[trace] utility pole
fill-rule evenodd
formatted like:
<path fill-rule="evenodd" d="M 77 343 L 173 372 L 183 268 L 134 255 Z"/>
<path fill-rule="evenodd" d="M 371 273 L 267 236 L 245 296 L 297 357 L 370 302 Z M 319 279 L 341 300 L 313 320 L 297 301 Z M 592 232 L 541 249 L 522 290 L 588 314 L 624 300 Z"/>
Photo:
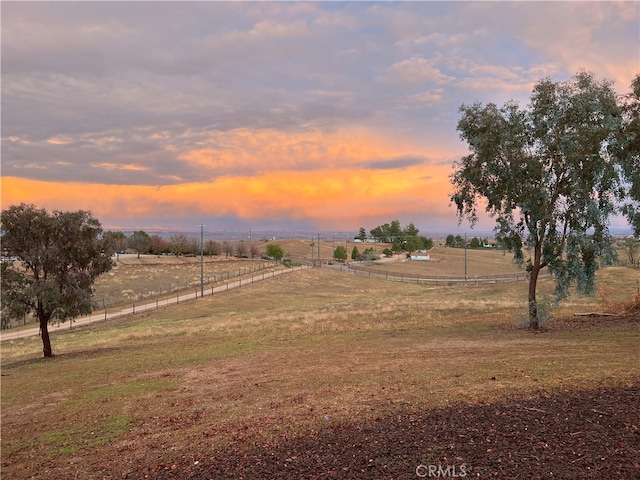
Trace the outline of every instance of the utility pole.
<path fill-rule="evenodd" d="M 464 248 L 464 277 L 466 281 L 467 279 L 467 236 L 465 231 Z"/>
<path fill-rule="evenodd" d="M 200 244 L 201 250 L 200 267 L 201 267 L 200 271 L 201 299 L 204 295 L 204 252 L 203 231 L 204 225 L 202 224 L 199 226 L 201 227 Z"/>

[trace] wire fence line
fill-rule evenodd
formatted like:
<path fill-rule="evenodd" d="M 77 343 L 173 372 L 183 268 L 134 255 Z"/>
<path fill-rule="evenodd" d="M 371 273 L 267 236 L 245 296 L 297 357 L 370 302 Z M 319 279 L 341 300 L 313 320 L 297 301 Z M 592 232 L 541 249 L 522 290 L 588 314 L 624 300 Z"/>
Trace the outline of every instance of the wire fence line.
<path fill-rule="evenodd" d="M 191 289 L 200 288 L 200 278 L 196 281 L 185 281 L 182 287 L 167 288 L 166 290 L 152 290 L 145 292 L 140 292 L 126 298 L 122 295 L 104 295 L 101 297 L 94 297 L 94 304 L 103 309 L 115 307 L 134 302 L 166 297 L 176 293 Z M 215 284 L 257 272 L 262 272 L 278 265 L 274 261 L 266 262 L 266 261 L 258 264 L 253 264 L 247 267 L 243 267 L 236 270 L 216 273 L 207 273 L 203 275 L 203 283 L 209 290 L 211 284 Z"/>
<path fill-rule="evenodd" d="M 426 284 L 441 285 L 448 285 L 458 283 L 483 283 L 506 282 L 528 280 L 530 276 L 528 272 L 509 274 L 486 275 L 470 276 L 442 276 L 411 273 L 397 272 L 369 266 L 349 264 L 350 265 L 331 265 L 331 268 L 351 273 L 355 275 L 367 276 L 371 278 L 383 278 L 387 280 Z M 539 276 L 542 277 L 551 276 L 550 272 L 541 272 Z"/>
<path fill-rule="evenodd" d="M 199 285 L 194 292 L 179 292 L 175 295 L 158 297 L 154 300 L 143 303 L 132 303 L 131 306 L 112 311 L 105 310 L 100 313 L 96 313 L 70 320 L 67 327 L 64 322 L 57 322 L 49 325 L 49 333 L 68 329 L 101 321 L 105 321 L 149 311 L 156 310 L 183 302 L 227 291 L 287 273 L 303 269 L 309 267 L 302 265 L 298 266 L 286 267 L 268 272 L 264 271 L 260 274 L 245 278 L 239 278 L 233 281 L 201 289 Z M 41 334 L 39 327 L 9 331 L 4 330 L 0 335 L 0 342 L 33 336 Z"/>
<path fill-rule="evenodd" d="M 103 302 L 103 311 L 74 319 L 69 321 L 68 327 L 62 322 L 52 323 L 49 327 L 49 333 L 101 321 L 105 321 L 149 311 L 214 294 L 223 292 L 282 274 L 307 268 L 323 267 L 347 273 L 375 278 L 382 278 L 386 280 L 439 285 L 450 285 L 458 283 L 483 283 L 517 281 L 527 280 L 530 276 L 527 272 L 512 274 L 469 276 L 465 277 L 455 276 L 440 276 L 395 272 L 359 264 L 337 265 L 330 262 L 310 262 L 303 260 L 294 260 L 295 265 L 268 272 L 263 270 L 261 274 L 252 276 L 248 278 L 239 278 L 235 281 L 209 286 L 205 289 L 199 284 L 191 292 L 179 291 L 173 296 L 170 292 L 154 298 L 141 299 L 139 303 L 132 302 L 130 307 L 109 311 Z M 40 334 L 39 326 L 33 328 L 10 331 L 5 330 L 0 333 L 0 341 L 23 338 Z M 222 281 L 225 275 L 227 279 L 231 278 L 228 271 L 220 275 Z M 539 276 L 551 276 L 547 271 Z M 217 280 L 217 275 L 213 277 Z"/>

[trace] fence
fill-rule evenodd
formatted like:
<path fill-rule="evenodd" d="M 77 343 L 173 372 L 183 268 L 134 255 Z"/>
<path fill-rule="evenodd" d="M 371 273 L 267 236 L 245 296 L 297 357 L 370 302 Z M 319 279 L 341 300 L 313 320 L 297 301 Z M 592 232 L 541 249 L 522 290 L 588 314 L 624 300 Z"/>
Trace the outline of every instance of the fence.
<path fill-rule="evenodd" d="M 105 310 L 100 313 L 80 317 L 70 321 L 68 328 L 61 322 L 49 324 L 49 333 L 59 331 L 65 328 L 71 329 L 75 326 L 79 326 L 96 322 L 109 320 L 153 310 L 191 300 L 241 287 L 262 280 L 305 268 L 305 265 L 289 268 L 285 267 L 256 275 L 246 278 L 239 278 L 234 281 L 212 286 L 202 289 L 198 286 L 197 290 L 187 293 L 179 292 L 174 295 L 158 297 L 145 303 L 132 303 L 131 307 L 126 307 L 111 311 Z M 4 330 L 0 339 L 2 341 L 39 335 L 39 327 L 26 329 L 22 329 L 12 332 Z"/>
<path fill-rule="evenodd" d="M 199 280 L 187 282 L 181 287 L 177 287 L 156 291 L 151 291 L 136 293 L 134 297 L 123 298 L 123 296 L 104 296 L 101 298 L 94 298 L 94 304 L 104 309 L 120 306 L 132 302 L 166 297 L 176 293 L 191 289 L 200 288 L 200 278 Z M 233 278 L 238 278 L 242 276 L 264 271 L 277 266 L 277 263 L 271 262 L 263 262 L 258 264 L 253 264 L 247 267 L 240 268 L 236 270 L 217 273 L 218 274 L 205 274 L 203 277 L 203 282 L 209 289 L 211 284 L 215 284 L 231 280 Z"/>
<path fill-rule="evenodd" d="M 389 280 L 426 284 L 443 285 L 447 285 L 457 283 L 486 283 L 516 281 L 527 280 L 530 275 L 526 272 L 511 274 L 487 275 L 461 277 L 459 276 L 443 276 L 420 274 L 397 272 L 361 265 L 355 265 L 351 264 L 347 266 L 340 265 L 332 267 L 344 271 L 348 271 L 356 275 L 361 275 Z M 542 272 L 539 277 L 550 276 L 549 272 Z"/>

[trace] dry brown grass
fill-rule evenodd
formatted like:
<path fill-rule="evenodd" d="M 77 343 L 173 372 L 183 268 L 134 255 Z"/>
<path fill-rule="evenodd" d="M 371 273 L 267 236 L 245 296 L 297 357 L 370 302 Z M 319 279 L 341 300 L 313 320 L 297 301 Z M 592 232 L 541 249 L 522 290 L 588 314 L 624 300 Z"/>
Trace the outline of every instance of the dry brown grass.
<path fill-rule="evenodd" d="M 137 255 L 120 255 L 114 268 L 97 279 L 95 286 L 95 302 L 102 308 L 129 304 L 133 301 L 157 297 L 170 293 L 197 288 L 200 284 L 200 257 L 186 257 L 142 255 L 138 260 Z M 259 259 L 241 259 L 222 256 L 218 257 L 204 257 L 204 280 L 206 285 L 213 285 L 231 278 L 264 271 L 274 265 Z"/>

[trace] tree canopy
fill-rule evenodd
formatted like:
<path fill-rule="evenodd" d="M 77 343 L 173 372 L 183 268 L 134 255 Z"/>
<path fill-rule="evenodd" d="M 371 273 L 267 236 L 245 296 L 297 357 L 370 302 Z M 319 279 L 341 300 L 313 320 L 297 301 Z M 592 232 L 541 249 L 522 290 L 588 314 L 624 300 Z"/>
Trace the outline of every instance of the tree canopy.
<path fill-rule="evenodd" d="M 269 243 L 266 247 L 266 254 L 270 257 L 274 258 L 275 260 L 280 261 L 284 256 L 284 250 L 281 245 L 280 245 L 276 243 Z"/>
<path fill-rule="evenodd" d="M 116 247 L 111 237 L 103 238 L 101 224 L 87 211 L 68 212 L 56 211 L 50 213 L 33 205 L 22 204 L 7 208 L 0 213 L 3 247 L 21 259 L 12 265 L 2 264 L 2 312 L 15 319 L 34 311 L 40 325 L 44 357 L 53 356 L 48 330 L 48 323 L 54 319 L 64 321 L 92 311 L 93 283 L 99 275 L 111 269 L 113 265 L 111 257 Z"/>
<path fill-rule="evenodd" d="M 631 92 L 621 98 L 621 105 L 622 125 L 617 136 L 611 145 L 611 149 L 619 159 L 627 190 L 627 195 L 623 208 L 623 212 L 634 229 L 635 236 L 640 238 L 640 74 L 634 78 L 631 87 Z"/>
<path fill-rule="evenodd" d="M 136 251 L 138 259 L 140 258 L 140 254 L 146 254 L 151 250 L 152 246 L 152 239 L 146 232 L 142 231 L 134 231 L 132 235 L 128 237 L 127 242 L 128 247 Z"/>
<path fill-rule="evenodd" d="M 454 171 L 451 176 L 454 192 L 451 197 L 460 219 L 467 217 L 473 225 L 477 220 L 477 208 L 480 198 L 485 202 L 487 213 L 496 219 L 496 240 L 514 251 L 514 259 L 522 265 L 526 246 L 531 254 L 526 266 L 530 272 L 529 295 L 529 319 L 531 328 L 540 328 L 536 296 L 537 279 L 541 269 L 548 267 L 556 279 L 556 295 L 559 300 L 568 294 L 569 283 L 576 281 L 580 292 L 590 293 L 594 287 L 594 273 L 600 262 L 611 260 L 613 253 L 607 222 L 616 209 L 616 196 L 619 192 L 619 172 L 607 149 L 621 127 L 620 109 L 610 81 L 596 80 L 591 73 L 579 72 L 567 82 L 555 82 L 545 79 L 535 83 L 528 108 L 522 109 L 513 100 L 499 107 L 492 103 L 485 105 L 478 102 L 460 107 L 461 116 L 457 128 L 461 137 L 468 145 L 470 153 L 454 163 Z"/>
<path fill-rule="evenodd" d="M 397 219 L 390 222 L 376 227 L 370 230 L 371 236 L 375 238 L 378 242 L 393 243 L 393 251 L 400 251 L 404 250 L 410 252 L 422 249 L 430 249 L 433 245 L 433 240 L 424 236 L 419 236 L 419 230 L 412 222 L 403 228 Z"/>
<path fill-rule="evenodd" d="M 341 245 L 338 245 L 335 249 L 333 253 L 333 258 L 343 262 L 346 261 L 347 257 L 347 252 L 345 246 Z"/>

